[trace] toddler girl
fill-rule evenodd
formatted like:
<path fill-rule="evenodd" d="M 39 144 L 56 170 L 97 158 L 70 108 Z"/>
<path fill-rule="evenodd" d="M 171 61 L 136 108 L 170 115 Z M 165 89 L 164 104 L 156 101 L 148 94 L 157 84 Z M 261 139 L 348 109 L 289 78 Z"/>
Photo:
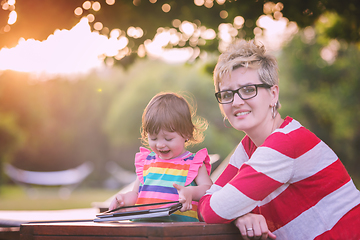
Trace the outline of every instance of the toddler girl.
<path fill-rule="evenodd" d="M 198 143 L 203 140 L 203 132 L 207 127 L 207 123 L 204 119 L 194 124 L 192 120 L 195 113 L 187 101 L 180 95 L 173 93 L 160 93 L 153 97 L 145 109 L 142 118 L 142 140 L 145 146 L 149 146 L 152 151 L 142 147 L 135 157 L 135 163 L 137 178 L 133 190 L 126 193 L 119 193 L 112 202 L 109 209 L 114 209 L 118 207 L 140 204 L 145 204 L 158 202 L 179 201 L 183 203 L 183 207 L 178 211 L 166 218 L 153 219 L 159 221 L 198 221 L 197 212 L 197 202 L 211 186 L 212 182 L 209 176 L 211 167 L 207 150 L 205 148 L 199 151 L 195 154 L 186 150 L 186 146 L 190 144 Z"/>

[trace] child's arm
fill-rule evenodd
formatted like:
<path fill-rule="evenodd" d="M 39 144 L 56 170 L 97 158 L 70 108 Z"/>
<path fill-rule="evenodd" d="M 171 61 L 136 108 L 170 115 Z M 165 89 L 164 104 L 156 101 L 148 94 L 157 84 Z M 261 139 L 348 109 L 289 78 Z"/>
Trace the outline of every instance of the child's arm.
<path fill-rule="evenodd" d="M 199 169 L 198 174 L 195 179 L 197 186 L 189 186 L 185 187 L 174 183 L 173 186 L 178 190 L 179 196 L 179 200 L 183 205 L 183 206 L 180 211 L 184 211 L 191 210 L 192 208 L 192 200 L 199 201 L 200 199 L 206 192 L 211 186 L 213 183 L 208 174 L 206 168 L 207 167 L 203 164 Z"/>
<path fill-rule="evenodd" d="M 125 206 L 128 206 L 135 205 L 136 202 L 138 197 L 138 193 L 140 181 L 137 178 L 134 184 L 134 186 L 132 190 L 128 192 L 124 193 L 118 193 L 112 201 L 110 205 L 109 210 L 113 210 L 113 209 Z"/>

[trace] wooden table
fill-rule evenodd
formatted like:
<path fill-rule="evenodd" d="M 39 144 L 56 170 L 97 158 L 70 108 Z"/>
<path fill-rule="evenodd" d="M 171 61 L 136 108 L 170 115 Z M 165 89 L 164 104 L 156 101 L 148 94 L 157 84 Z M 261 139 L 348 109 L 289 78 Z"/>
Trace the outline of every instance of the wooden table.
<path fill-rule="evenodd" d="M 193 240 L 198 239 L 203 240 L 207 239 L 216 240 L 242 239 L 239 230 L 232 224 L 217 224 L 195 223 L 183 223 L 179 222 L 159 223 L 146 223 L 124 222 L 105 223 L 83 222 L 72 222 L 68 223 L 51 223 L 29 224 L 21 225 L 20 232 L 20 240 L 63 240 L 81 240 L 104 239 L 108 240 L 113 239 L 121 240 L 125 239 L 136 240 L 152 239 L 150 240 L 169 239 Z"/>
<path fill-rule="evenodd" d="M 0 227 L 0 240 L 19 240 L 20 238 L 20 227 Z"/>

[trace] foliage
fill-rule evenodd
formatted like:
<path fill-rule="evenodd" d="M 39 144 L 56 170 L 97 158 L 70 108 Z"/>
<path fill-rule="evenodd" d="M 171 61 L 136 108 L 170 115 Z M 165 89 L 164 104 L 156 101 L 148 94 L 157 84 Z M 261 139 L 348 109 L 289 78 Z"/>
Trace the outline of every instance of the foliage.
<path fill-rule="evenodd" d="M 347 0 L 343 1 L 333 0 L 276 0 L 272 1 L 262 0 L 240 1 L 227 0 L 207 1 L 181 1 L 149 0 L 117 1 L 112 6 L 102 1 L 86 1 L 82 0 L 64 1 L 57 1 L 56 4 L 50 1 L 37 0 L 29 1 L 16 1 L 15 9 L 19 16 L 16 22 L 11 26 L 9 31 L 1 31 L 0 46 L 14 47 L 20 37 L 44 40 L 57 29 L 73 27 L 80 17 L 94 16 L 95 20 L 91 24 L 101 23 L 103 27 L 101 34 L 108 35 L 112 29 L 120 29 L 123 35 L 129 39 L 128 47 L 133 53 L 137 53 L 138 49 L 144 42 L 154 38 L 156 34 L 165 29 L 172 29 L 181 34 L 183 39 L 178 43 L 168 45 L 167 47 L 180 47 L 189 46 L 212 52 L 217 52 L 221 39 L 220 24 L 231 24 L 226 26 L 232 26 L 228 30 L 232 38 L 253 38 L 258 18 L 263 15 L 267 15 L 276 20 L 284 17 L 291 21 L 295 21 L 300 28 L 311 26 L 325 14 L 333 13 L 337 16 L 336 20 L 326 31 L 327 36 L 352 43 L 358 43 L 360 39 L 360 2 L 356 0 Z M 184 31 L 174 22 L 175 18 L 181 22 L 189 22 L 195 25 L 195 31 L 188 36 L 184 36 Z M 199 31 L 204 28 L 211 29 L 217 32 L 217 37 L 209 39 L 199 37 Z M 141 28 L 144 33 L 140 36 L 133 37 L 127 30 L 131 27 Z M 6 12 L 12 10 L 4 7 L 0 10 L 4 13 L 0 19 L 0 27 L 6 26 L 7 16 Z M 131 55 L 121 60 L 122 65 L 131 63 L 136 56 Z M 99 3 L 102 8 L 94 10 L 90 3 Z M 74 10 L 79 7 L 83 12 L 79 15 L 75 15 Z M 236 17 L 241 17 L 243 21 L 238 24 L 234 23 Z M 169 7 L 169 11 L 162 9 L 165 5 Z M 89 3 L 90 7 L 85 7 L 84 2 Z"/>
<path fill-rule="evenodd" d="M 19 128 L 13 115 L 8 113 L 0 112 L 0 187 L 3 182 L 2 176 L 3 168 L 5 162 L 10 162 L 12 159 L 15 152 L 19 149 L 22 144 L 24 139 L 24 135 L 23 131 Z M 0 93 L 1 96 L 1 90 Z"/>
<path fill-rule="evenodd" d="M 109 95 L 103 94 L 112 91 L 108 86 L 106 81 L 101 81 L 97 78 L 92 80 L 90 75 L 86 80 L 79 79 L 75 82 L 62 79 L 55 79 L 45 82 L 33 82 L 29 74 L 17 73 L 8 71 L 2 74 L 0 84 L 1 93 L 0 98 L 0 112 L 13 115 L 17 121 L 12 121 L 24 136 L 23 144 L 12 156 L 12 164 L 22 169 L 37 171 L 44 171 L 63 170 L 75 167 L 86 161 L 94 162 L 97 167 L 104 165 L 103 161 L 106 154 L 107 139 L 100 128 L 105 112 Z"/>
<path fill-rule="evenodd" d="M 16 123 L 15 117 L 11 114 L 3 113 L 0 112 L 0 164 L 4 162 L 5 161 L 11 161 L 12 154 L 22 145 L 24 138 L 24 134 L 21 130 Z"/>
<path fill-rule="evenodd" d="M 322 140 L 333 148 L 347 168 L 354 175 L 358 175 L 360 164 L 358 157 L 360 153 L 359 149 L 360 137 L 360 128 L 358 120 L 360 116 L 360 97 L 358 93 L 360 88 L 360 83 L 358 78 L 360 71 L 358 64 L 360 60 L 360 53 L 358 48 L 352 44 L 348 44 L 342 41 L 332 40 L 321 34 L 323 31 L 315 31 L 310 34 L 306 31 L 313 31 L 313 29 L 307 29 L 298 35 L 283 49 L 280 58 L 282 87 L 281 98 L 284 107 L 282 111 L 297 118 L 307 127 L 320 137 Z M 320 22 L 316 27 L 322 29 L 326 29 Z"/>

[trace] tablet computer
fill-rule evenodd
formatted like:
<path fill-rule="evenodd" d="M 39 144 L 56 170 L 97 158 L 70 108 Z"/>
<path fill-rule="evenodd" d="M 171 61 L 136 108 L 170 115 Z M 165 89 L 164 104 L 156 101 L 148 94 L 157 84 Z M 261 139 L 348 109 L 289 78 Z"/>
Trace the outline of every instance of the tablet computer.
<path fill-rule="evenodd" d="M 162 217 L 170 215 L 181 208 L 182 204 L 177 201 L 173 201 L 169 202 L 155 203 L 122 207 L 101 213 L 96 216 L 95 222 L 108 221 L 116 221 L 143 218 Z"/>

